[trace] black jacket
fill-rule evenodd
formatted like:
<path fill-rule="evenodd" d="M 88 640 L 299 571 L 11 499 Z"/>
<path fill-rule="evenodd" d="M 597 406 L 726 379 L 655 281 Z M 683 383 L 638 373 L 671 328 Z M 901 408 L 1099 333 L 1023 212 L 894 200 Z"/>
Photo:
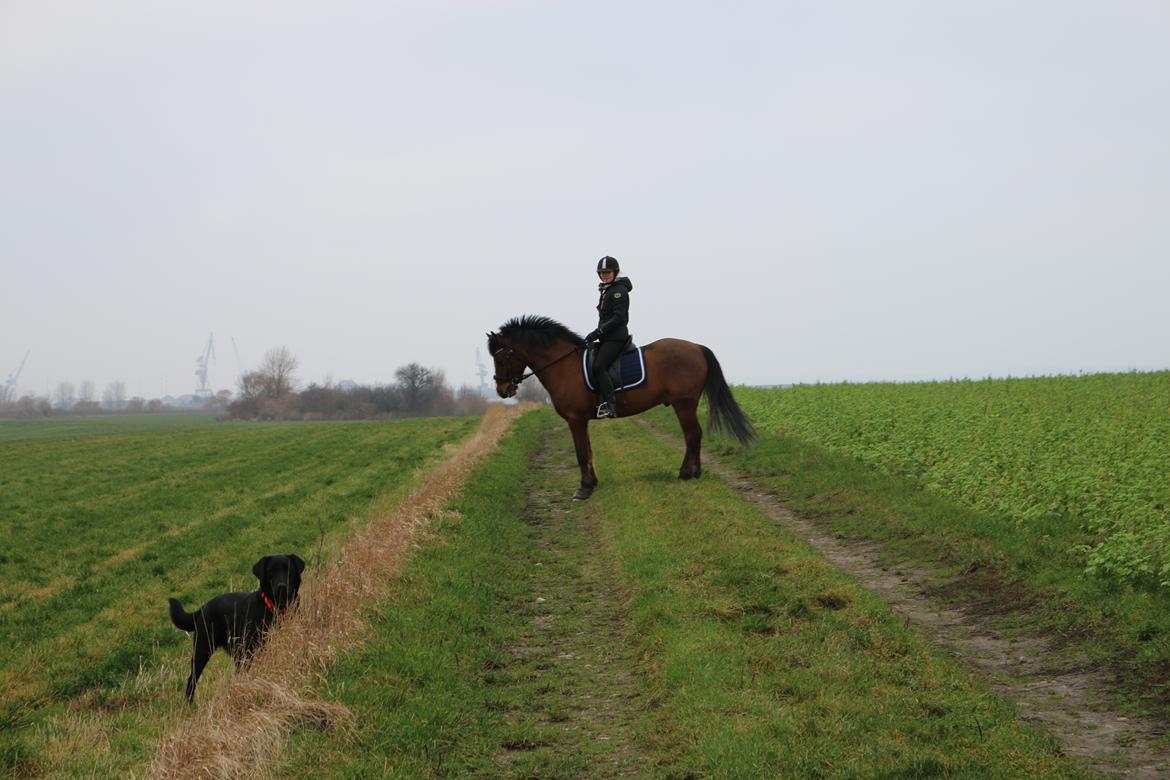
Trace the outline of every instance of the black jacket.
<path fill-rule="evenodd" d="M 629 338 L 628 326 L 629 298 L 628 292 L 632 291 L 632 282 L 626 277 L 620 277 L 610 284 L 602 286 L 598 305 L 599 321 L 597 330 L 601 339 L 606 341 L 619 340 L 624 341 Z"/>

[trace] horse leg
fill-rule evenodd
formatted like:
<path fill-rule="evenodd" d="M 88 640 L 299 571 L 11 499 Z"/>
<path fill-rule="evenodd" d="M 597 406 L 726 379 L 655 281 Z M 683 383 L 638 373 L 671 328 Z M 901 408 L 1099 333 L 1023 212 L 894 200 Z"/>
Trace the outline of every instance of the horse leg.
<path fill-rule="evenodd" d="M 577 500 L 587 500 L 599 482 L 593 467 L 591 445 L 587 428 L 588 420 L 570 420 L 568 422 L 573 439 L 578 463 L 581 474 L 580 486 L 572 497 Z"/>
<path fill-rule="evenodd" d="M 686 452 L 679 473 L 679 479 L 686 480 L 701 477 L 700 449 L 701 445 L 702 431 L 698 417 L 698 399 L 680 399 L 674 402 L 673 407 L 683 432 L 686 445 Z"/>

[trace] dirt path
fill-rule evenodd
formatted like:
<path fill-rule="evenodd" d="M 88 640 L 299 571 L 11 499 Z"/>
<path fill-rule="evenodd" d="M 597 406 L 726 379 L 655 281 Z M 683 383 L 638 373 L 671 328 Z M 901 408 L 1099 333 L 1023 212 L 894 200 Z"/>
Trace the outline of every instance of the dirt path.
<path fill-rule="evenodd" d="M 1093 668 L 1086 658 L 1069 659 L 1057 651 L 1053 640 L 1039 635 L 1006 637 L 988 617 L 962 605 L 943 603 L 927 595 L 936 583 L 927 572 L 904 566 L 893 569 L 881 562 L 876 545 L 832 537 L 814 523 L 791 512 L 761 486 L 704 452 L 704 468 L 724 481 L 776 523 L 817 549 L 827 560 L 857 578 L 862 586 L 884 598 L 895 612 L 915 625 L 934 643 L 982 674 L 999 694 L 1015 703 L 1023 719 L 1044 728 L 1060 742 L 1067 754 L 1082 759 L 1086 767 L 1121 778 L 1152 779 L 1170 777 L 1170 754 L 1157 748 L 1154 742 L 1164 733 L 1154 721 L 1124 716 L 1109 709 L 1110 683 L 1107 675 Z M 684 450 L 679 437 L 661 434 L 639 421 L 643 427 Z"/>
<path fill-rule="evenodd" d="M 522 637 L 510 650 L 512 659 L 506 670 L 519 689 L 521 705 L 506 714 L 511 723 L 528 725 L 536 740 L 511 746 L 494 757 L 493 763 L 505 777 L 558 776 L 605 778 L 644 776 L 650 767 L 634 741 L 640 705 L 636 671 L 637 660 L 625 633 L 626 617 L 611 558 L 599 553 L 604 547 L 597 516 L 587 505 L 573 502 L 562 486 L 571 481 L 564 473 L 576 474 L 575 460 L 566 438 L 558 431 L 551 437 L 548 432 L 533 455 L 528 502 L 523 518 L 537 551 L 532 559 L 523 562 L 530 575 L 532 601 L 524 611 L 531 619 Z M 568 763 L 554 764 L 567 756 L 575 757 Z M 543 746 L 550 755 L 537 754 Z"/>

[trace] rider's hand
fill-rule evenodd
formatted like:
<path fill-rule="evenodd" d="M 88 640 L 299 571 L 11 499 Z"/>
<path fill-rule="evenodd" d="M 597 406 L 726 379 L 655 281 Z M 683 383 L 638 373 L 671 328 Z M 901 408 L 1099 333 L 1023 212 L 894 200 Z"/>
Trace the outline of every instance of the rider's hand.
<path fill-rule="evenodd" d="M 586 343 L 595 341 L 599 340 L 601 334 L 599 330 L 594 330 L 588 334 L 585 338 Z"/>

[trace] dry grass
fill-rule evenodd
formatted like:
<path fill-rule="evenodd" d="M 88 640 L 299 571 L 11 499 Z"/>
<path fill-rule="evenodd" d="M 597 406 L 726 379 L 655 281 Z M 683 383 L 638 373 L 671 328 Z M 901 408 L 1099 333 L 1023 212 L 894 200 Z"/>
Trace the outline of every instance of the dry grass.
<path fill-rule="evenodd" d="M 267 768 L 274 768 L 287 735 L 302 726 L 325 727 L 344 721 L 349 713 L 344 707 L 304 698 L 312 682 L 341 653 L 358 641 L 364 629 L 362 614 L 367 605 L 386 590 L 401 571 L 420 529 L 458 494 L 474 465 L 494 448 L 514 417 L 525 409 L 492 404 L 475 433 L 396 508 L 374 505 L 370 524 L 343 548 L 331 565 L 308 576 L 296 610 L 284 616 L 275 624 L 266 643 L 249 668 L 234 676 L 230 684 L 214 689 L 192 718 L 161 741 L 148 771 L 151 778 L 232 778 L 263 775 Z"/>

